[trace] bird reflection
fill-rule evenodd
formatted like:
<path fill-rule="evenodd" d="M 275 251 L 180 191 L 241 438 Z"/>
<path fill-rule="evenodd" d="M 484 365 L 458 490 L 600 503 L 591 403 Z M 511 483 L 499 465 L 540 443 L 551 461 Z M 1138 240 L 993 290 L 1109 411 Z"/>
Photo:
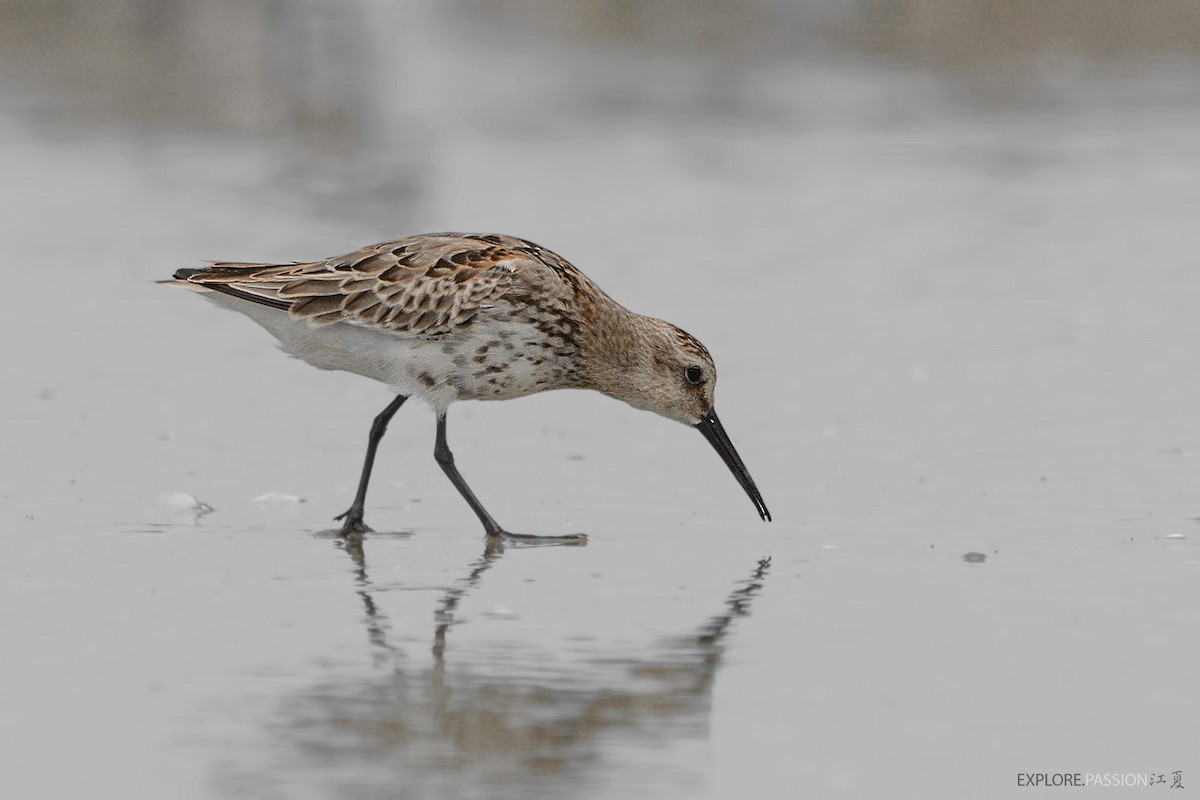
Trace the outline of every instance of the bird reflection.
<path fill-rule="evenodd" d="M 287 731 L 304 754 L 304 767 L 321 769 L 324 779 L 336 781 L 341 797 L 402 782 L 409 790 L 438 790 L 448 780 L 482 789 L 499 779 L 522 792 L 588 768 L 603 752 L 602 737 L 616 730 L 622 738 L 649 735 L 651 740 L 706 728 L 712 687 L 733 621 L 750 614 L 753 600 L 765 584 L 771 559 L 760 559 L 743 579 L 714 601 L 722 611 L 691 630 L 631 656 L 619 653 L 590 658 L 581 680 L 544 680 L 541 672 L 498 678 L 473 675 L 469 664 L 454 665 L 454 649 L 447 650 L 460 604 L 506 556 L 505 544 L 492 540 L 436 602 L 432 630 L 432 665 L 405 659 L 387 617 L 376 600 L 362 536 L 339 542 L 354 563 L 355 589 L 363 605 L 367 636 L 377 667 L 390 663 L 393 669 L 362 682 L 320 687 L 289 703 Z"/>

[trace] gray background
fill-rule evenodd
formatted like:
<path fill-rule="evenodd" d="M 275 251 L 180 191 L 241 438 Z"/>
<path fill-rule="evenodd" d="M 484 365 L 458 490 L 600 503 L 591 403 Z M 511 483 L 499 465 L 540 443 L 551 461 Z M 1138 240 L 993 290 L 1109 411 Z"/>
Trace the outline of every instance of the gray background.
<path fill-rule="evenodd" d="M 1193 2 L 714 2 L 234 2 L 0 2 L 5 300 L 0 320 L 0 527 L 0 793 L 12 798 L 627 797 L 1030 797 L 1056 793 L 1017 788 L 1018 772 L 1181 774 L 1189 794 L 1200 781 L 1197 671 L 1200 275 L 1195 260 L 1200 192 L 1200 6 Z M 432 461 L 433 414 L 415 403 L 398 415 L 382 448 L 366 518 L 381 532 L 349 552 L 328 531 L 353 494 L 369 420 L 389 399 L 384 387 L 283 358 L 254 324 L 152 281 L 209 259 L 281 261 L 324 257 L 415 232 L 444 229 L 513 232 L 559 251 L 630 308 L 673 321 L 705 340 L 720 366 L 720 414 L 776 517 L 765 525 L 699 435 L 597 395 L 565 391 L 508 403 L 455 405 L 451 440 L 463 472 L 502 524 L 530 533 L 589 532 L 589 546 L 484 552 L 479 525 Z M 1055 791 L 1109 797 L 1186 793 L 1153 787 Z M 173 492 L 193 496 L 217 509 L 201 517 Z"/>

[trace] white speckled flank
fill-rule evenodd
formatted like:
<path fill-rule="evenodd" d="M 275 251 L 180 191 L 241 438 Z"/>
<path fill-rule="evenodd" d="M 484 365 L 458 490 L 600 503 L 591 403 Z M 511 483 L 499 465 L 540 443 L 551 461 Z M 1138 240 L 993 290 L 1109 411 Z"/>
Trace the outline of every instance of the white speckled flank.
<path fill-rule="evenodd" d="M 199 291 L 216 302 L 249 315 L 278 339 L 286 352 L 322 369 L 350 371 L 388 384 L 399 396 L 375 421 L 356 501 L 346 513 L 343 534 L 364 530 L 362 508 L 375 451 L 391 416 L 410 395 L 428 400 L 438 414 L 438 461 L 481 519 L 488 534 L 520 538 L 497 525 L 459 476 L 445 439 L 446 409 L 456 400 L 504 400 L 557 388 L 590 388 L 700 430 L 722 456 L 765 519 L 770 519 L 762 498 L 716 417 L 712 404 L 717 372 L 707 349 L 687 333 L 663 321 L 635 314 L 617 304 L 569 262 L 532 242 L 510 236 L 442 233 L 422 235 L 362 248 L 346 255 L 315 262 L 279 264 L 215 263 L 204 269 L 177 271 L 171 283 Z"/>

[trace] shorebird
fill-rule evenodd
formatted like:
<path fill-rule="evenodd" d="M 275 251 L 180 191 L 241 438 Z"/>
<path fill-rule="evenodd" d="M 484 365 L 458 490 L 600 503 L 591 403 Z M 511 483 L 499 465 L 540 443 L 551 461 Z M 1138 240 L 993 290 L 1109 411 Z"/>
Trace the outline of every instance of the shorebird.
<path fill-rule="evenodd" d="M 321 369 L 349 371 L 387 384 L 397 395 L 373 421 L 355 498 L 340 516 L 342 536 L 370 531 L 364 522 L 364 506 L 376 451 L 393 415 L 412 395 L 425 399 L 437 413 L 435 460 L 481 521 L 488 537 L 568 543 L 587 539 L 583 534 L 556 537 L 515 534 L 504 530 L 487 511 L 457 470 L 446 436 L 448 407 L 456 400 L 506 400 L 557 388 L 589 388 L 699 430 L 720 455 L 766 522 L 771 518 L 759 491 L 717 417 L 713 403 L 716 369 L 708 350 L 695 338 L 669 323 L 627 311 L 564 258 L 528 240 L 496 234 L 433 233 L 372 245 L 326 260 L 277 264 L 216 262 L 203 269 L 180 269 L 165 283 L 184 286 L 252 318 L 278 339 L 285 352 Z"/>

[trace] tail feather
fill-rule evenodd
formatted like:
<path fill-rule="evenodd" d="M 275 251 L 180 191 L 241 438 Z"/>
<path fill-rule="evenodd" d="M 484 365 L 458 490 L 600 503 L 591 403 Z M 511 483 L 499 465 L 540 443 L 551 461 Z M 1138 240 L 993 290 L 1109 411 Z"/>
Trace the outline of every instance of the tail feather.
<path fill-rule="evenodd" d="M 237 298 L 262 305 L 280 309 L 285 311 L 290 309 L 293 303 L 289 300 L 284 300 L 271 296 L 267 296 L 244 291 L 228 284 L 216 283 L 206 283 L 205 287 Z"/>
<path fill-rule="evenodd" d="M 275 273 L 287 272 L 297 265 L 296 263 L 280 264 L 230 262 L 213 262 L 209 266 L 199 269 L 180 269 L 174 273 L 176 278 L 185 279 L 194 279 L 203 283 L 230 283 L 255 278 L 259 279 Z"/>
<path fill-rule="evenodd" d="M 263 284 L 258 285 L 259 292 L 248 291 L 234 284 L 261 273 L 265 269 L 278 269 L 289 265 L 283 265 L 216 262 L 205 268 L 182 268 L 175 271 L 172 280 L 161 281 L 160 283 L 185 286 L 200 291 L 216 291 L 243 300 L 283 310 L 291 309 L 292 301 L 279 299 L 274 293 L 277 287 Z"/>

